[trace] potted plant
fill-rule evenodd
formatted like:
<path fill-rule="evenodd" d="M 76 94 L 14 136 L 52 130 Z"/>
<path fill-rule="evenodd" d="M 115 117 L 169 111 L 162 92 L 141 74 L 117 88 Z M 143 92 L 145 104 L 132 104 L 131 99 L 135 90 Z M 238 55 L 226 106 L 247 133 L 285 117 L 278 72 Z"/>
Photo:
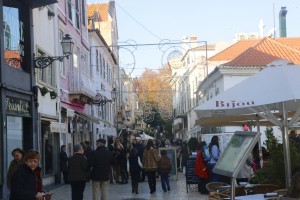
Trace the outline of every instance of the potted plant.
<path fill-rule="evenodd" d="M 57 95 L 58 94 L 54 91 L 50 91 L 50 98 L 52 99 L 56 99 Z"/>
<path fill-rule="evenodd" d="M 40 87 L 40 91 L 42 95 L 43 96 L 44 96 L 48 93 L 48 89 L 46 87 L 42 87 L 41 89 Z"/>

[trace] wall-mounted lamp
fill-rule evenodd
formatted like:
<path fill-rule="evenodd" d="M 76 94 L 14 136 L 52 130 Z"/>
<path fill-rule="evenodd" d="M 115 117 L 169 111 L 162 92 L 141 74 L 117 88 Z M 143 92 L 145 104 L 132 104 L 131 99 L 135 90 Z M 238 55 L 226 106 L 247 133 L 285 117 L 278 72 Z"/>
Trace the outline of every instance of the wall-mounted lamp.
<path fill-rule="evenodd" d="M 103 97 L 99 92 L 95 95 L 94 101 L 93 99 L 93 104 L 100 106 L 101 104 L 101 106 L 104 105 L 109 102 L 115 101 L 116 97 L 117 90 L 114 88 L 111 92 L 111 98 L 112 98 L 111 100 L 107 99 L 105 98 L 107 97 Z"/>
<path fill-rule="evenodd" d="M 63 56 L 47 57 L 34 57 L 34 64 L 35 68 L 45 68 L 49 66 L 51 64 L 56 60 L 59 60 L 61 63 L 66 56 L 67 60 L 72 53 L 73 53 L 73 49 L 74 43 L 72 40 L 72 39 L 69 34 L 66 34 L 63 38 L 61 42 L 63 54 Z"/>

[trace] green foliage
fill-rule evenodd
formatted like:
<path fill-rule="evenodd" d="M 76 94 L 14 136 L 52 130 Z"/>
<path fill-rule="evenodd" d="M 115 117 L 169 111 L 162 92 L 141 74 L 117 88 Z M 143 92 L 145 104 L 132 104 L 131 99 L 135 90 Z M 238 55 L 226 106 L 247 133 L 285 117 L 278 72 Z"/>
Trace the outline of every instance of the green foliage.
<path fill-rule="evenodd" d="M 263 143 L 267 148 L 270 154 L 270 156 L 267 161 L 267 165 L 265 169 L 260 169 L 256 172 L 254 177 L 251 180 L 251 182 L 261 183 L 265 181 L 270 180 L 268 181 L 276 180 L 280 181 L 282 187 L 283 186 L 285 185 L 285 170 L 284 155 L 284 151 L 283 146 L 274 135 L 273 129 L 268 127 L 265 132 L 267 140 Z M 298 164 L 299 166 L 300 156 L 299 151 L 296 146 L 294 141 L 291 139 L 289 139 L 290 147 L 290 154 L 292 171 Z"/>
<path fill-rule="evenodd" d="M 199 144 L 198 140 L 196 139 L 198 138 L 192 137 L 191 137 L 188 142 L 187 144 L 190 151 L 191 152 L 195 152 Z"/>

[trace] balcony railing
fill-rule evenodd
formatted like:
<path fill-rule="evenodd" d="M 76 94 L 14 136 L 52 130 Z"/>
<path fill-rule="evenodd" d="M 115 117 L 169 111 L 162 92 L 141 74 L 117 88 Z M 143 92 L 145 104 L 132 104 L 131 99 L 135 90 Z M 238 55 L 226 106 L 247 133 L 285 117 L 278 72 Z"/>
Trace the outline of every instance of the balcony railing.
<path fill-rule="evenodd" d="M 69 80 L 70 86 L 70 90 L 69 97 L 72 102 L 74 102 L 82 104 L 90 104 L 93 100 L 96 94 L 96 91 L 94 85 L 94 81 L 88 76 L 84 73 L 83 72 L 73 71 L 75 72 L 70 72 Z"/>

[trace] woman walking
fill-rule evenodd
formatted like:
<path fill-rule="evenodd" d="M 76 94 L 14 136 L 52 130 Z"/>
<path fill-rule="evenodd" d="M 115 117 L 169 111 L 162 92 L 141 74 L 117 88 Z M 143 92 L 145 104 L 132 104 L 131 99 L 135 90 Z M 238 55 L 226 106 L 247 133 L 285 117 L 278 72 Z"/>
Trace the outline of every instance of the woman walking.
<path fill-rule="evenodd" d="M 140 178 L 140 174 L 141 170 L 143 167 L 142 162 L 141 164 L 140 158 L 137 154 L 137 153 L 136 149 L 132 148 L 130 152 L 130 155 L 127 162 L 127 169 L 130 173 L 132 182 L 132 193 L 134 193 L 138 194 L 138 185 Z"/>
<path fill-rule="evenodd" d="M 154 144 L 152 140 L 150 138 L 147 143 L 146 147 L 143 154 L 143 162 L 144 170 L 148 177 L 148 182 L 150 190 L 150 194 L 156 192 L 156 180 L 157 162 L 159 161 L 159 157 L 157 149 L 154 148 Z"/>
<path fill-rule="evenodd" d="M 209 151 L 211 159 L 210 158 L 209 165 L 210 171 L 212 172 L 211 175 L 210 182 L 216 182 L 220 180 L 220 176 L 212 171 L 217 162 L 220 157 L 219 139 L 218 136 L 213 136 L 209 145 Z"/>
<path fill-rule="evenodd" d="M 70 158 L 69 157 L 68 165 L 69 163 L 68 170 L 68 181 L 70 182 L 71 188 L 71 192 L 72 200 L 83 200 L 83 194 L 85 187 L 87 178 L 88 166 L 88 162 L 85 156 L 84 155 L 84 150 L 82 146 L 83 145 L 78 144 L 74 146 L 74 150 L 75 154 Z"/>

